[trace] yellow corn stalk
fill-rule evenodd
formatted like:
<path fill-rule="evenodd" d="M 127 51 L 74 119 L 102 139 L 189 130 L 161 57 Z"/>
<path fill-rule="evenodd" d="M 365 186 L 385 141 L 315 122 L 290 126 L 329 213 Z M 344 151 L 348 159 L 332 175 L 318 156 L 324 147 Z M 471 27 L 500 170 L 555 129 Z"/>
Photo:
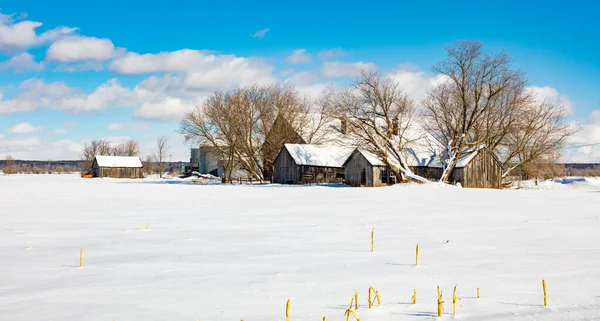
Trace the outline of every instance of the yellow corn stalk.
<path fill-rule="evenodd" d="M 377 299 L 377 303 L 379 307 L 380 305 L 380 300 L 381 302 L 380 296 L 378 290 L 375 290 L 371 285 L 369 288 L 368 294 L 368 298 L 369 308 L 372 308 L 373 306 L 374 300 Z M 373 297 L 374 294 L 374 299 Z"/>
<path fill-rule="evenodd" d="M 419 243 L 417 243 L 416 248 L 416 261 L 415 265 L 418 266 L 419 260 Z"/>
<path fill-rule="evenodd" d="M 355 291 L 354 301 L 355 305 L 355 310 L 358 310 L 359 308 L 358 304 L 359 296 L 357 291 Z"/>
<path fill-rule="evenodd" d="M 79 264 L 80 262 L 79 266 L 82 267 L 82 248 L 80 248 L 80 259 Z"/>
<path fill-rule="evenodd" d="M 411 299 L 411 304 L 416 304 L 417 302 L 417 293 L 415 288 L 412 296 Z"/>
<path fill-rule="evenodd" d="M 456 290 L 457 288 L 457 286 L 455 285 L 453 293 L 453 315 L 456 315 L 456 306 L 457 302 L 460 302 L 460 306 L 462 307 L 462 304 L 460 296 L 458 295 Z"/>
<path fill-rule="evenodd" d="M 286 305 L 286 311 L 285 313 L 286 317 L 286 321 L 287 321 L 291 320 L 289 319 L 290 303 L 290 298 L 288 298 Z"/>
<path fill-rule="evenodd" d="M 477 288 L 477 297 L 479 300 L 480 296 L 480 288 Z"/>
<path fill-rule="evenodd" d="M 352 308 L 354 302 L 354 298 L 352 298 L 349 305 L 348 309 L 345 311 L 346 321 L 348 321 L 350 320 L 350 316 L 355 316 L 353 317 L 357 320 L 355 321 L 361 321 L 357 314 L 356 313 Z M 326 321 L 325 317 L 324 320 L 325 321 Z"/>
<path fill-rule="evenodd" d="M 327 319 L 324 315 L 323 320 L 323 321 L 327 321 Z"/>
<path fill-rule="evenodd" d="M 371 252 L 374 252 L 375 247 L 374 242 L 374 228 L 372 229 L 371 238 Z"/>
<path fill-rule="evenodd" d="M 146 229 L 149 230 L 149 223 L 147 223 Z"/>
<path fill-rule="evenodd" d="M 345 313 L 346 319 L 346 321 L 348 321 L 350 320 L 350 316 L 355 316 L 353 317 L 357 320 L 355 321 L 361 321 L 361 320 L 358 316 L 355 311 L 349 308 L 350 309 L 347 309 Z"/>
<path fill-rule="evenodd" d="M 439 286 L 438 289 L 438 305 L 437 309 L 438 313 L 438 317 L 442 317 L 444 311 L 444 307 L 443 305 L 444 301 L 442 299 L 442 293 L 443 292 L 439 291 Z"/>
<path fill-rule="evenodd" d="M 543 290 L 544 306 L 547 306 L 547 291 L 546 282 L 543 278 L 542 280 Z"/>

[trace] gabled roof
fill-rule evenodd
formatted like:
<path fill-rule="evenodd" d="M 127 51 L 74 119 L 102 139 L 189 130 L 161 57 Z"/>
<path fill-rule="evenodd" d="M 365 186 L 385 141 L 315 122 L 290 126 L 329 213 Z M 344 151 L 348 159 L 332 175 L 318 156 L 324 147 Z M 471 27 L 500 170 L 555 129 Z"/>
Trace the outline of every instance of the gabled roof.
<path fill-rule="evenodd" d="M 137 156 L 112 156 L 96 155 L 95 159 L 99 167 L 124 168 L 139 168 L 143 167 L 140 158 Z"/>
<path fill-rule="evenodd" d="M 365 150 L 357 149 L 357 152 L 361 154 L 367 161 L 370 165 L 375 166 L 385 166 L 385 163 L 376 155 L 370 152 Z"/>
<path fill-rule="evenodd" d="M 484 145 L 467 150 L 460 156 L 455 168 L 462 168 L 468 165 L 482 150 L 487 149 Z M 437 158 L 429 164 L 428 167 L 441 168 L 443 168 L 443 164 L 439 157 Z"/>
<path fill-rule="evenodd" d="M 297 165 L 328 167 L 343 167 L 345 162 L 351 154 L 353 150 L 352 148 L 339 147 L 333 146 L 322 146 L 307 144 L 285 144 L 284 147 L 289 153 Z"/>

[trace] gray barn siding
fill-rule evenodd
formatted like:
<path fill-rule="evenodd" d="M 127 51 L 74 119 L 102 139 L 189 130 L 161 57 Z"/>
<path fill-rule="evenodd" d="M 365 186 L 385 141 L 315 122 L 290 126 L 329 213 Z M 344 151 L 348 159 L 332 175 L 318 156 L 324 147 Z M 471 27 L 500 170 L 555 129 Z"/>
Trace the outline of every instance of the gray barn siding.
<path fill-rule="evenodd" d="M 117 167 L 119 168 L 111 167 L 101 167 L 96 163 L 98 162 L 94 161 L 92 169 L 92 173 L 94 177 L 98 177 L 103 178 L 101 177 L 122 178 L 129 178 L 133 179 L 138 178 L 143 178 L 142 168 L 127 168 Z"/>
<path fill-rule="evenodd" d="M 274 162 L 273 181 L 274 183 L 285 184 L 296 184 L 300 182 L 300 169 L 292 157 L 289 153 L 286 148 L 282 148 L 280 152 L 277 156 Z"/>
<path fill-rule="evenodd" d="M 489 150 L 483 148 L 478 153 L 465 167 L 455 168 L 450 177 L 450 183 L 460 183 L 462 187 L 469 188 L 501 188 L 502 172 L 501 165 Z M 425 167 L 412 167 L 413 172 L 428 179 L 436 181 L 440 179 L 443 172 L 443 168 Z"/>
<path fill-rule="evenodd" d="M 388 177 L 393 176 L 393 172 L 385 166 L 372 166 L 360 152 L 354 151 L 350 157 L 344 165 L 345 171 L 345 183 L 351 186 L 363 186 L 372 187 L 387 186 L 389 182 L 382 182 L 382 172 L 387 171 Z M 363 169 L 365 170 L 366 178 L 365 182 L 363 183 L 361 178 Z M 390 185 L 395 182 L 395 177 L 389 180 L 392 181 Z"/>
<path fill-rule="evenodd" d="M 491 152 L 484 148 L 470 161 L 460 174 L 462 177 L 461 185 L 465 187 L 476 188 L 501 188 L 502 173 L 502 169 L 501 165 Z"/>
<path fill-rule="evenodd" d="M 319 184 L 332 183 L 343 183 L 344 168 L 315 166 L 297 165 L 292 157 L 289 153 L 286 148 L 283 148 L 274 161 L 273 182 L 280 184 L 311 184 L 315 183 Z"/>
<path fill-rule="evenodd" d="M 374 171 L 373 167 L 364 157 L 360 152 L 354 151 L 345 164 L 345 183 L 351 186 L 373 186 Z M 361 183 L 361 179 L 363 168 L 366 172 L 366 183 Z"/>

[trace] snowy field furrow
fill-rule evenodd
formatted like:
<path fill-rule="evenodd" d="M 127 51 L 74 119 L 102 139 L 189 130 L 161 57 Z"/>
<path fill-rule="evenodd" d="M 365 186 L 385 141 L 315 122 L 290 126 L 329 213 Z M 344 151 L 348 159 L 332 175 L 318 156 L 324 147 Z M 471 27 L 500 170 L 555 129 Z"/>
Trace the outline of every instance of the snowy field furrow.
<path fill-rule="evenodd" d="M 600 320 L 600 179 L 569 179 L 543 183 L 535 190 L 477 190 L 438 185 L 403 185 L 385 188 L 354 188 L 311 186 L 230 186 L 185 184 L 181 181 L 85 179 L 72 175 L 0 175 L 0 321 L 36 320 L 87 321 L 133 320 L 272 321 L 285 320 L 285 301 L 291 297 L 291 321 L 345 320 L 344 312 L 355 290 L 359 291 L 360 308 L 356 311 L 362 321 L 436 320 L 437 285 L 441 287 L 445 304 L 444 319 L 484 320 Z M 383 303 L 378 307 L 367 309 L 367 290 L 370 285 L 379 290 Z M 457 284 L 463 305 L 453 317 L 451 299 L 453 286 Z M 548 307 L 543 307 L 542 277 L 548 282 Z M 370 251 L 370 232 L 375 229 L 375 253 Z M 415 266 L 415 244 L 420 243 L 419 266 Z M 413 289 L 417 289 L 417 305 L 409 304 Z M 83 267 L 79 268 L 79 249 L 83 247 Z M 476 299 L 476 288 L 481 288 L 481 299 Z"/>

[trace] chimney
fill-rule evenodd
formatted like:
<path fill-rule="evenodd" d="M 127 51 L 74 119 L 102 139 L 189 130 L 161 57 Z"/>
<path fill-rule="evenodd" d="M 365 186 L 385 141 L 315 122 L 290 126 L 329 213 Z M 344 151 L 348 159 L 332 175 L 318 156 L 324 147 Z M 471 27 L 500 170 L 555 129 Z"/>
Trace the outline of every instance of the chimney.
<path fill-rule="evenodd" d="M 345 135 L 347 131 L 347 123 L 345 119 L 341 119 L 341 125 L 340 127 L 341 133 Z"/>
<path fill-rule="evenodd" d="M 399 127 L 398 118 L 394 118 L 393 120 L 392 127 L 392 134 L 397 136 L 398 134 L 399 136 Z"/>

